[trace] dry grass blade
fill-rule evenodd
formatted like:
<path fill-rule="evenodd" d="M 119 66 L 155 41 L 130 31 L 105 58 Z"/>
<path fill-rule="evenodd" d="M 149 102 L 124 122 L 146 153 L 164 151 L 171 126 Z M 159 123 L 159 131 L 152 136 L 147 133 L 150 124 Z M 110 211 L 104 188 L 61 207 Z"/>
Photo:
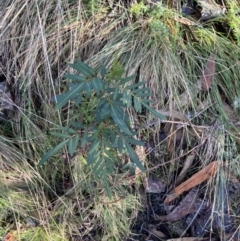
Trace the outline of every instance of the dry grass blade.
<path fill-rule="evenodd" d="M 203 182 L 216 174 L 218 166 L 218 162 L 217 161 L 213 161 L 201 170 L 195 174 L 190 178 L 175 188 L 172 192 L 164 201 L 165 204 L 167 204 L 174 200 L 174 199 L 180 195 L 185 191 L 187 191 Z"/>

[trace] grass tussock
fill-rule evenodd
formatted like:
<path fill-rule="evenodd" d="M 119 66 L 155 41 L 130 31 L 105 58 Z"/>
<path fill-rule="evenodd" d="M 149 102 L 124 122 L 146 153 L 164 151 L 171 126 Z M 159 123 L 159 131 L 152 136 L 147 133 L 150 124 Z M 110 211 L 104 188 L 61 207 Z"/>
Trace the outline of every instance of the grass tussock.
<path fill-rule="evenodd" d="M 131 226 L 143 204 L 138 181 L 127 174 L 113 176 L 111 180 L 113 195 L 112 201 L 108 199 L 101 180 L 95 180 L 86 162 L 86 150 L 80 150 L 75 157 L 68 157 L 66 150 L 58 154 L 43 167 L 37 167 L 38 160 L 52 147 L 59 142 L 49 134 L 49 130 L 68 123 L 73 114 L 70 105 L 61 111 L 55 112 L 51 98 L 67 89 L 63 74 L 71 71 L 66 64 L 79 58 L 95 67 L 101 63 L 110 66 L 116 58 L 123 64 L 127 75 L 138 74 L 138 78 L 145 81 L 152 91 L 152 97 L 156 102 L 154 109 L 168 113 L 168 121 L 160 123 L 149 115 L 132 113 L 132 120 L 139 119 L 139 135 L 153 146 L 147 152 L 147 175 L 160 176 L 165 183 L 174 183 L 173 174 L 184 164 L 176 158 L 193 150 L 197 153 L 196 164 L 191 167 L 191 172 L 198 170 L 213 160 L 225 163 L 225 168 L 218 170 L 216 178 L 205 184 L 205 195 L 212 197 L 215 211 L 220 213 L 224 208 L 224 194 L 231 175 L 239 179 L 239 138 L 240 64 L 239 59 L 240 49 L 238 28 L 239 18 L 234 10 L 238 1 L 225 1 L 229 9 L 228 14 L 217 22 L 212 21 L 192 26 L 187 26 L 176 20 L 179 15 L 177 9 L 151 4 L 144 1 L 139 5 L 134 1 L 77 1 L 73 0 L 49 1 L 9 1 L 0 4 L 0 74 L 5 77 L 14 96 L 14 111 L 10 112 L 12 122 L 0 126 L 0 237 L 10 233 L 19 240 L 96 240 L 121 240 L 131 233 Z M 210 92 L 198 92 L 196 86 L 208 59 L 215 48 L 216 52 L 216 67 Z M 185 133 L 180 135 L 179 141 L 187 140 L 187 148 L 184 153 L 175 146 L 179 129 Z M 187 124 L 172 114 L 174 111 L 188 117 L 192 125 Z M 34 221 L 35 227 L 27 227 L 27 217 Z M 159 134 L 164 130 L 169 135 L 163 140 Z M 237 207 L 236 203 L 228 203 L 228 207 Z M 146 129 L 151 122 L 156 123 Z M 223 28 L 217 28 L 218 23 Z"/>

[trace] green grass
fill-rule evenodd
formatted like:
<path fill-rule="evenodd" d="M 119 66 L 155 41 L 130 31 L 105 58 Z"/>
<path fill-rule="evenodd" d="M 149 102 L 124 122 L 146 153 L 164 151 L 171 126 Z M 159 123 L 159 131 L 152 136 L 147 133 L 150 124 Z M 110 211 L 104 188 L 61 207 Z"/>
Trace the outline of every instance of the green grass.
<path fill-rule="evenodd" d="M 228 170 L 233 172 L 238 179 L 240 175 L 239 166 L 239 136 L 232 124 L 237 122 L 240 109 L 233 102 L 240 99 L 240 64 L 239 56 L 240 50 L 238 29 L 239 19 L 234 11 L 239 6 L 236 1 L 227 1 L 231 11 L 222 21 L 225 28 L 225 33 L 218 33 L 213 22 L 187 27 L 174 20 L 178 13 L 171 8 L 166 11 L 154 10 L 153 5 L 145 11 L 135 13 L 133 8 L 125 6 L 121 3 L 113 5 L 114 1 L 91 1 L 31 1 L 15 1 L 5 1 L 5 5 L 9 4 L 8 8 L 0 6 L 1 13 L 0 54 L 0 71 L 12 83 L 15 96 L 16 108 L 10 133 L 1 127 L 0 131 L 0 237 L 10 231 L 17 232 L 18 240 L 40 240 L 41 235 L 47 240 L 72 240 L 77 237 L 85 238 L 91 235 L 94 240 L 121 240 L 130 233 L 130 226 L 138 210 L 141 210 L 141 195 L 130 184 L 128 174 L 112 176 L 113 199 L 109 200 L 104 189 L 104 183 L 95 180 L 86 162 L 86 150 L 80 150 L 77 156 L 72 159 L 66 155 L 66 150 L 57 154 L 44 167 L 37 167 L 38 162 L 44 154 L 59 142 L 49 134 L 50 129 L 55 128 L 59 125 L 66 125 L 73 114 L 71 108 L 66 108 L 62 111 L 55 111 L 51 99 L 54 95 L 62 92 L 66 86 L 63 74 L 72 70 L 66 64 L 79 58 L 94 67 L 102 63 L 110 67 L 117 55 L 124 67 L 127 75 L 135 74 L 139 71 L 139 78 L 146 81 L 152 92 L 152 98 L 156 100 L 155 109 L 170 112 L 174 110 L 184 114 L 191 112 L 194 117 L 192 123 L 206 126 L 215 119 L 217 124 L 207 129 L 203 139 L 204 144 L 196 150 L 200 166 L 204 166 L 214 158 L 220 162 L 225 161 Z M 171 157 L 164 141 L 160 147 L 158 135 L 162 125 L 157 125 L 146 131 L 145 124 L 152 120 L 153 116 L 142 116 L 139 132 L 146 138 L 152 138 L 156 147 L 164 157 L 156 162 L 145 163 L 148 168 L 147 175 L 154 173 L 167 182 L 179 164 L 175 162 L 165 164 Z M 209 92 L 194 95 L 197 81 L 213 49 L 217 50 L 216 61 L 216 70 L 212 87 Z M 213 195 L 217 210 L 221 210 L 219 198 L 223 189 L 227 184 L 228 171 L 219 170 L 215 181 L 207 183 L 206 195 Z M 31 217 L 42 226 L 29 229 L 24 228 L 26 217 Z M 184 91 L 189 100 L 184 106 L 179 97 Z M 223 102 L 229 105 L 235 115 L 231 117 L 223 106 Z M 173 125 L 167 121 L 164 128 L 168 129 Z M 136 113 L 132 112 L 131 119 L 137 119 Z M 196 141 L 196 135 L 189 139 Z M 231 30 L 224 24 L 229 23 Z M 153 168 L 161 163 L 158 169 Z M 176 150 L 175 157 L 180 154 Z"/>

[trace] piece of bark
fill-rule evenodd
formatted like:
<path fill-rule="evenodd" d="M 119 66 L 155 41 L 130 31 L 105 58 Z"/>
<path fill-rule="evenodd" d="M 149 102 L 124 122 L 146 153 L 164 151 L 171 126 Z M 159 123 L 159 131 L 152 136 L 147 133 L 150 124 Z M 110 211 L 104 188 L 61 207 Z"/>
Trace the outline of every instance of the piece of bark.
<path fill-rule="evenodd" d="M 217 161 L 213 161 L 201 170 L 195 174 L 190 178 L 175 188 L 169 196 L 164 200 L 164 204 L 168 204 L 185 191 L 187 191 L 196 186 L 200 184 L 211 177 L 215 175 L 216 171 L 217 171 L 218 165 Z"/>
<path fill-rule="evenodd" d="M 174 210 L 169 214 L 165 216 L 158 216 L 158 218 L 157 219 L 161 221 L 172 222 L 180 220 L 190 213 L 194 212 L 196 211 L 195 204 L 196 201 L 198 196 L 198 192 L 194 189 L 188 193 Z"/>

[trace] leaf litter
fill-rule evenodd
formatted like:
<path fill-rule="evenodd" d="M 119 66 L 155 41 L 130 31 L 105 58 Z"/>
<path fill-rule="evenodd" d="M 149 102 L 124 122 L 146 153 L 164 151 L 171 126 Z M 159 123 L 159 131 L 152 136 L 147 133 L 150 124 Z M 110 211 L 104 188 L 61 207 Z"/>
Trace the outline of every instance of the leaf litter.
<path fill-rule="evenodd" d="M 188 130 L 192 129 L 192 133 L 190 139 L 196 137 L 200 145 L 209 147 L 207 151 L 209 152 L 209 160 L 201 161 L 201 166 L 199 170 L 189 177 L 194 161 L 199 158 L 197 154 L 197 150 L 189 152 L 175 181 L 168 190 L 173 190 L 168 194 L 167 187 L 160 178 L 145 178 L 145 194 L 148 200 L 147 209 L 141 214 L 145 217 L 142 224 L 146 233 L 151 235 L 147 237 L 159 237 L 155 240 L 174 240 L 186 241 L 219 240 L 211 230 L 218 230 L 219 237 L 223 240 L 228 240 L 226 237 L 235 241 L 240 236 L 238 231 L 234 226 L 233 219 L 226 208 L 223 214 L 221 209 L 216 209 L 215 204 L 211 197 L 203 196 L 202 190 L 206 181 L 214 180 L 219 168 L 224 171 L 226 167 L 224 161 L 219 162 L 215 157 L 216 156 L 214 144 L 217 141 L 214 136 L 214 132 L 218 127 L 217 122 L 211 118 L 209 124 L 200 125 L 192 124 L 192 120 L 186 115 L 178 111 L 183 107 L 189 104 L 189 93 L 184 92 L 179 96 L 180 104 L 170 111 L 158 111 L 167 117 L 171 120 L 162 120 L 161 123 L 170 123 L 171 128 L 164 131 L 164 138 L 160 141 L 164 142 L 173 134 L 172 141 L 169 141 L 171 148 L 168 152 L 176 152 L 176 141 L 182 141 L 187 138 L 186 134 L 181 130 L 185 123 L 190 127 Z M 202 75 L 197 82 L 190 98 L 196 98 L 200 91 L 209 92 L 213 84 L 213 78 L 215 73 L 216 55 L 215 49 L 209 57 L 205 67 L 202 72 Z M 173 238 L 167 229 L 172 225 L 176 225 L 181 221 L 182 230 L 178 235 L 189 237 Z M 233 109 L 224 101 L 223 106 L 233 125 L 240 119 L 235 113 Z M 196 108 L 199 112 L 211 107 L 208 102 L 203 99 Z M 182 122 L 179 128 L 178 121 Z M 173 160 L 179 160 L 176 156 Z"/>

